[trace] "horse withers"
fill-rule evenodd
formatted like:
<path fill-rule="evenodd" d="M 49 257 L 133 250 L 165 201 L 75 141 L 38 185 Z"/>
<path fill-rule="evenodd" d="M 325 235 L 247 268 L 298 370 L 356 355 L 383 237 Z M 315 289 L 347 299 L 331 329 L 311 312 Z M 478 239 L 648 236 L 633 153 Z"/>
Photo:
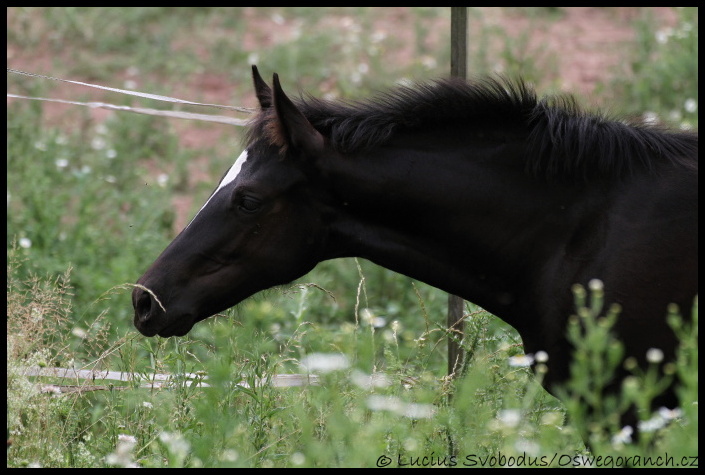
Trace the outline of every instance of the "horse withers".
<path fill-rule="evenodd" d="M 674 353 L 677 342 L 665 319 L 667 305 L 675 302 L 687 315 L 697 292 L 698 133 L 666 131 L 581 112 L 570 97 L 539 99 L 525 83 L 490 78 L 469 82 L 451 79 L 399 88 L 365 102 L 345 103 L 307 98 L 293 101 L 285 94 L 275 73 L 271 89 L 253 66 L 253 79 L 260 110 L 249 126 L 246 146 L 201 210 L 146 271 L 133 292 L 134 324 L 144 336 L 182 336 L 200 321 L 233 306 L 257 292 L 301 277 L 323 260 L 355 255 L 467 299 L 487 309 L 517 329 L 529 354 L 543 349 L 550 355 L 550 369 L 544 381 L 548 388 L 568 378 L 571 348 L 565 337 L 567 317 L 574 311 L 571 287 L 597 278 L 603 282 L 605 303 L 618 303 L 622 310 L 616 329 L 628 355 L 643 361 L 648 348 L 660 348 L 669 359 Z M 671 390 L 659 402 L 672 407 L 677 402 Z"/>

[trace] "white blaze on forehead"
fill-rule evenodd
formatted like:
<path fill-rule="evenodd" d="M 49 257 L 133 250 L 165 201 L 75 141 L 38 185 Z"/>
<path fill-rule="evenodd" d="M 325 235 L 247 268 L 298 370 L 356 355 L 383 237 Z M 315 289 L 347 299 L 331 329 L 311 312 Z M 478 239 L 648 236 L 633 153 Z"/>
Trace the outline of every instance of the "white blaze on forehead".
<path fill-rule="evenodd" d="M 247 159 L 247 150 L 244 150 L 235 162 L 221 181 L 217 189 L 213 192 L 209 198 L 199 211 L 194 217 L 186 228 L 191 224 L 195 218 L 208 204 L 213 197 L 223 188 L 233 181 L 237 177 L 241 170 L 243 165 Z"/>

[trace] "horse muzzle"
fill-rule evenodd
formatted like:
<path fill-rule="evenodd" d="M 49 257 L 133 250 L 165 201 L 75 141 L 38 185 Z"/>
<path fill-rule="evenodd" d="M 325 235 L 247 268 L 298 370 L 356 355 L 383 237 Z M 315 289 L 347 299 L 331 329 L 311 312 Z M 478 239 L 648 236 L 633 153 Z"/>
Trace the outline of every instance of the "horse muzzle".
<path fill-rule="evenodd" d="M 153 292 L 149 291 L 146 287 L 141 286 L 133 288 L 132 297 L 133 306 L 135 311 L 134 324 L 138 331 L 147 337 L 151 337 L 157 335 L 163 337 L 178 336 L 182 336 L 188 333 L 196 322 L 196 319 L 190 313 L 172 312 L 167 312 L 166 309 Z"/>

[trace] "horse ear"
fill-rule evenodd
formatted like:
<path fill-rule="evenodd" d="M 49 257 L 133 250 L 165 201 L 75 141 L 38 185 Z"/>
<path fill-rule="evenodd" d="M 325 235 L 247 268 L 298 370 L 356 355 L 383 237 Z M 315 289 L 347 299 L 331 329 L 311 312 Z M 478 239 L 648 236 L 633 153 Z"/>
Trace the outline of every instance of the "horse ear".
<path fill-rule="evenodd" d="M 258 71 L 256 65 L 252 65 L 252 74 L 255 91 L 257 97 L 259 102 L 262 109 L 268 109 L 272 104 L 272 91 L 271 89 L 262 78 Z"/>
<path fill-rule="evenodd" d="M 273 79 L 273 100 L 279 128 L 280 140 L 289 147 L 299 151 L 303 151 L 309 154 L 316 154 L 323 150 L 324 146 L 324 138 L 311 124 L 303 114 L 296 106 L 286 95 L 283 91 L 280 84 L 278 75 L 275 73 Z"/>

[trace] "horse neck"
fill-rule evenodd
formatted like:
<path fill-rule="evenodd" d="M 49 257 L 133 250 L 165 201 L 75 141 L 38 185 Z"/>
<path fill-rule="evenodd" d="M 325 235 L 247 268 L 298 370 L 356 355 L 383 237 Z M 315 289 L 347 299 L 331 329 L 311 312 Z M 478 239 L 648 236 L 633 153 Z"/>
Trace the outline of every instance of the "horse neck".
<path fill-rule="evenodd" d="M 411 139 L 409 146 L 397 141 L 363 155 L 341 158 L 330 164 L 327 174 L 334 205 L 328 253 L 330 257 L 353 256 L 366 258 L 378 264 L 475 302 L 491 310 L 519 299 L 514 295 L 508 300 L 502 292 L 516 293 L 519 288 L 529 288 L 538 264 L 557 243 L 575 230 L 561 228 L 578 225 L 551 218 L 564 209 L 574 207 L 577 194 L 568 188 L 552 188 L 549 193 L 543 184 L 526 176 L 523 168 L 521 140 L 510 140 L 502 143 L 477 140 L 435 147 L 421 144 Z"/>

